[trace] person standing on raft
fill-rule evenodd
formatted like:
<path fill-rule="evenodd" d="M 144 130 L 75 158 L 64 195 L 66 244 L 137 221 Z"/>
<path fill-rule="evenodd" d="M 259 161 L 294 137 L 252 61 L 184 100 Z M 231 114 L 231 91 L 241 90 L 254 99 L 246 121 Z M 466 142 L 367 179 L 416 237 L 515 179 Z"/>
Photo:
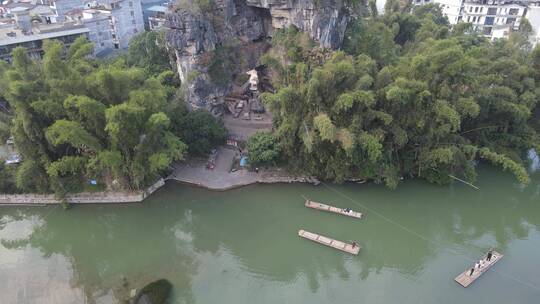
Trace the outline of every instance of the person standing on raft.
<path fill-rule="evenodd" d="M 486 259 L 489 263 L 493 255 L 492 250 L 491 250 L 487 253 L 487 257 Z"/>

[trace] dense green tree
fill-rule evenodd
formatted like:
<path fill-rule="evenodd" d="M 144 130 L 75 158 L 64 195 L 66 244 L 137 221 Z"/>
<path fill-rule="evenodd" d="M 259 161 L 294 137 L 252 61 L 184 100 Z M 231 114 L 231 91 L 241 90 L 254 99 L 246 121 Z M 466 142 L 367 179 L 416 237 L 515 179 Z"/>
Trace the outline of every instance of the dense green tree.
<path fill-rule="evenodd" d="M 173 131 L 175 134 L 179 134 L 182 141 L 187 144 L 189 153 L 193 155 L 204 155 L 210 152 L 212 148 L 224 143 L 226 139 L 227 133 L 221 122 L 215 118 L 208 112 L 203 110 L 187 111 L 184 105 L 177 105 L 173 111 L 174 114 L 172 119 Z"/>
<path fill-rule="evenodd" d="M 14 50 L 12 65 L 0 65 L 2 95 L 15 111 L 12 130 L 19 153 L 23 156 L 23 162 L 14 174 L 2 168 L 3 177 L 11 175 L 18 190 L 28 192 L 54 192 L 60 195 L 73 191 L 83 190 L 88 179 L 95 179 L 110 186 L 138 189 L 147 185 L 166 173 L 172 162 L 182 160 L 187 151 L 187 147 L 181 138 L 184 134 L 174 133 L 181 128 L 171 125 L 171 117 L 175 112 L 168 113 L 169 103 L 175 89 L 169 86 L 178 85 L 173 76 L 165 70 L 165 60 L 161 66 L 156 66 L 162 53 L 156 49 L 150 49 L 156 38 L 152 34 L 140 36 L 126 58 L 119 58 L 111 62 L 98 61 L 89 57 L 93 48 L 84 38 L 78 38 L 66 52 L 59 41 L 47 41 L 44 45 L 44 57 L 42 61 L 32 61 L 21 47 Z M 204 141 L 205 134 L 192 134 L 193 138 Z M 6 191 L 13 191 L 12 184 L 5 182 Z M 145 42 L 148 49 L 139 50 Z"/>
<path fill-rule="evenodd" d="M 137 35 L 130 40 L 128 51 L 127 62 L 130 65 L 141 67 L 148 71 L 152 75 L 158 74 L 169 69 L 170 70 L 168 53 L 165 47 L 164 38 L 164 32 L 152 31 L 146 31 Z"/>
<path fill-rule="evenodd" d="M 278 141 L 276 137 L 272 133 L 263 131 L 259 131 L 248 139 L 247 143 L 247 147 L 249 154 L 249 162 L 252 166 L 267 165 L 275 165 L 280 156 L 280 149 Z"/>
<path fill-rule="evenodd" d="M 529 179 L 521 159 L 523 150 L 539 146 L 537 103 L 540 97 L 538 86 L 538 49 L 529 54 L 526 41 L 520 38 L 491 42 L 464 28 L 457 27 L 452 33 L 438 6 L 428 6 L 414 9 L 412 13 L 402 13 L 396 1 L 387 3 L 386 14 L 353 21 L 347 30 L 343 53 L 336 52 L 321 64 L 305 59 L 301 81 L 289 76 L 281 79 L 276 94 L 263 94 L 263 100 L 273 111 L 276 130 L 275 134 L 284 155 L 292 167 L 329 180 L 342 181 L 348 178 L 369 178 L 394 188 L 403 176 L 423 178 L 431 182 L 443 184 L 451 182 L 455 177 L 471 181 L 476 177 L 475 168 L 477 160 L 489 162 L 513 173 L 519 182 L 526 183 Z M 281 61 L 269 66 L 278 72 L 298 67 L 301 63 Z M 522 37 L 528 32 L 524 26 Z"/>

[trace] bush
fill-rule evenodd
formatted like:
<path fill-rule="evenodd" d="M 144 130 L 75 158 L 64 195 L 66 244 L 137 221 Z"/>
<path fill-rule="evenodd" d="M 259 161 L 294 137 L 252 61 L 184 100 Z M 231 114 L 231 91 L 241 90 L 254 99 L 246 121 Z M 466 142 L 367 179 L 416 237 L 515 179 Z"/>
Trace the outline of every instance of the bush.
<path fill-rule="evenodd" d="M 249 138 L 247 142 L 247 146 L 249 153 L 249 163 L 254 166 L 259 165 L 274 165 L 279 158 L 281 150 L 279 146 L 278 141 L 272 133 L 263 131 L 259 131 Z"/>

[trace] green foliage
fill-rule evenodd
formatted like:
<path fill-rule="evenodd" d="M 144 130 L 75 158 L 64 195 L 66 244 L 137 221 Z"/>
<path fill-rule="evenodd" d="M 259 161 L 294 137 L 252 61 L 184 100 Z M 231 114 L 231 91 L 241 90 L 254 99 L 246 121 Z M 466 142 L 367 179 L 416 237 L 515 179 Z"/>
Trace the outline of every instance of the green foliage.
<path fill-rule="evenodd" d="M 208 73 L 211 79 L 215 84 L 220 85 L 225 85 L 230 81 L 235 70 L 235 66 L 237 63 L 238 58 L 234 43 L 231 42 L 217 47 L 212 51 L 210 55 L 211 57 L 208 66 Z"/>
<path fill-rule="evenodd" d="M 188 112 L 183 105 L 179 105 L 172 111 L 176 114 L 173 117 L 173 129 L 175 134 L 179 134 L 180 138 L 188 145 L 188 150 L 189 154 L 199 156 L 208 154 L 212 148 L 224 143 L 227 137 L 227 133 L 222 123 L 208 112 L 203 110 L 199 110 Z"/>
<path fill-rule="evenodd" d="M 338 51 L 322 62 L 308 60 L 298 63 L 274 54 L 264 59 L 276 70 L 291 71 L 302 65 L 300 77 L 281 77 L 278 91 L 274 94 L 263 94 L 262 99 L 274 113 L 275 133 L 283 158 L 288 160 L 291 167 L 335 182 L 360 177 L 384 183 L 391 188 L 395 187 L 403 176 L 423 178 L 433 183 L 444 184 L 452 182 L 452 175 L 470 181 L 476 179 L 475 160 L 484 160 L 512 172 L 520 183 L 527 183 L 529 178 L 520 158 L 522 151 L 539 145 L 538 101 L 540 97 L 540 51 L 538 47 L 530 53 L 526 43 L 520 38 L 490 42 L 466 28 L 457 27 L 450 32 L 448 22 L 436 5 L 419 6 L 410 13 L 402 13 L 398 1 L 388 1 L 385 15 L 353 20 L 348 26 L 344 46 L 345 53 Z M 278 38 L 279 45 L 289 45 L 294 51 L 294 44 L 285 35 Z M 529 33 L 525 25 L 520 37 Z"/>
<path fill-rule="evenodd" d="M 5 165 L 5 163 L 4 162 L 0 162 L 0 192 L 9 194 L 12 193 L 17 193 L 18 191 L 15 182 L 16 167 L 14 166 Z"/>
<path fill-rule="evenodd" d="M 5 168 L 0 170 L 0 186 L 14 193 L 13 185 L 20 192 L 54 192 L 60 197 L 69 192 L 84 190 L 88 178 L 96 179 L 102 184 L 115 180 L 115 185 L 125 188 L 138 189 L 152 183 L 159 176 L 165 174 L 172 162 L 182 160 L 187 151 L 187 147 L 180 137 L 185 134 L 174 133 L 179 129 L 171 123 L 186 116 L 174 117 L 175 112 L 168 113 L 172 93 L 179 84 L 173 72 L 166 71 L 168 60 L 156 42 L 160 39 L 158 33 L 146 33 L 135 38 L 126 57 L 107 63 L 91 59 L 92 45 L 83 38 L 78 38 L 68 50 L 65 59 L 62 45 L 56 40 L 44 43 L 44 57 L 42 62 L 32 61 L 20 47 L 13 52 L 13 62 L 10 66 L 0 65 L 2 94 L 15 111 L 12 130 L 17 148 L 24 160 L 15 173 Z M 204 141 L 206 134 L 192 134 L 193 138 Z M 2 182 L 2 177 L 13 176 L 14 183 Z"/>
<path fill-rule="evenodd" d="M 247 147 L 249 154 L 249 161 L 252 166 L 267 165 L 274 165 L 279 158 L 281 153 L 279 145 L 277 138 L 270 133 L 262 131 L 258 131 L 248 139 L 247 143 Z"/>
<path fill-rule="evenodd" d="M 57 120 L 53 125 L 48 128 L 45 133 L 47 139 L 50 144 L 55 147 L 64 144 L 68 144 L 77 149 L 81 150 L 85 150 L 97 151 L 101 150 L 101 146 L 98 140 L 82 127 L 80 123 L 74 121 L 62 120 Z"/>
<path fill-rule="evenodd" d="M 306 59 L 306 52 L 315 46 L 315 44 L 309 37 L 306 33 L 298 30 L 295 26 L 292 25 L 285 29 L 277 30 L 274 34 L 272 41 L 273 46 L 279 48 L 283 49 L 283 52 L 289 60 L 296 62 Z"/>
<path fill-rule="evenodd" d="M 169 59 L 164 40 L 164 32 L 150 31 L 146 31 L 137 35 L 130 40 L 127 59 L 127 64 L 131 66 L 136 66 L 146 69 L 150 75 L 155 75 L 167 70 L 170 68 L 169 63 Z"/>

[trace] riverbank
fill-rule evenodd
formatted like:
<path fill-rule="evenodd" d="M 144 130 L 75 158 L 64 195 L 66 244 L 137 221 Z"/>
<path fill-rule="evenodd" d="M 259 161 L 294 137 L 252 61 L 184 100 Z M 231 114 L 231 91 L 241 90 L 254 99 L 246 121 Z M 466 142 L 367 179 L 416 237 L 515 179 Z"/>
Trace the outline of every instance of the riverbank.
<path fill-rule="evenodd" d="M 145 190 L 144 191 L 120 192 L 116 191 L 100 192 L 86 192 L 70 194 L 66 195 L 65 202 L 72 204 L 101 204 L 136 203 L 141 202 L 147 197 L 162 187 L 165 183 L 164 179 L 160 179 L 154 184 Z M 54 194 L 2 194 L 0 197 L 0 206 L 40 206 L 61 204 L 62 200 L 58 199 Z"/>
<path fill-rule="evenodd" d="M 267 169 L 261 169 L 257 172 L 251 171 L 244 169 L 233 172 L 229 171 L 232 160 L 232 156 L 228 156 L 228 149 L 219 149 L 218 163 L 213 170 L 207 169 L 205 161 L 192 161 L 176 165 L 173 173 L 166 179 L 186 184 L 193 185 L 216 191 L 224 191 L 258 183 L 305 183 L 320 184 L 319 180 L 314 177 L 304 176 L 296 176 L 292 175 L 287 171 L 281 168 Z"/>

